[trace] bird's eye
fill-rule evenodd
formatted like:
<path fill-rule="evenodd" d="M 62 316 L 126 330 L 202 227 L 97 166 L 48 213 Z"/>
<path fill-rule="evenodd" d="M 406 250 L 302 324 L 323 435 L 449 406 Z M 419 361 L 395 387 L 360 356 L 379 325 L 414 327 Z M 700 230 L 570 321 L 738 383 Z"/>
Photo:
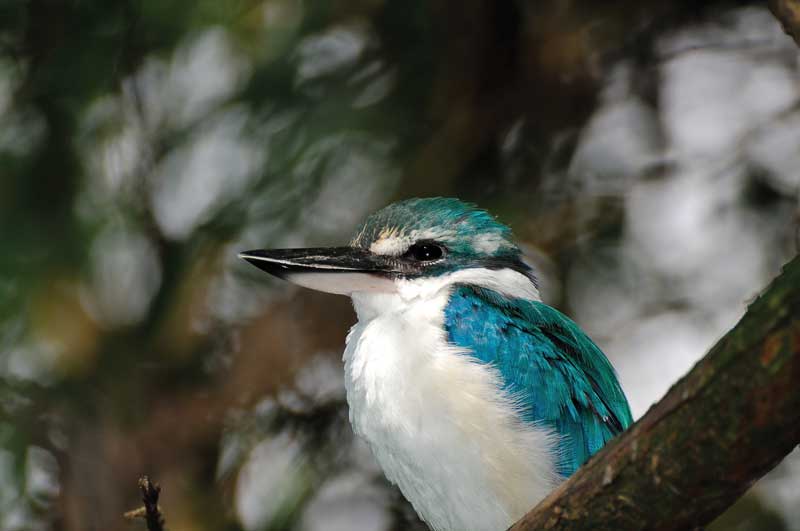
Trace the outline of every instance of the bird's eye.
<path fill-rule="evenodd" d="M 416 243 L 411 246 L 406 253 L 406 256 L 416 261 L 427 262 L 439 259 L 443 256 L 443 249 L 438 245 L 428 242 L 423 243 Z"/>

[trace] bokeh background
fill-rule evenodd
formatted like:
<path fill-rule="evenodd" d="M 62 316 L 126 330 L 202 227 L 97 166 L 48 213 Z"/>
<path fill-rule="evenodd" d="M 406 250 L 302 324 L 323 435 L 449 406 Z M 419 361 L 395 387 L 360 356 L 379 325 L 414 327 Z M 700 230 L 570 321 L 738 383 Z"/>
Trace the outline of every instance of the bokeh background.
<path fill-rule="evenodd" d="M 250 248 L 343 244 L 363 216 L 397 198 L 449 194 L 476 202 L 512 225 L 544 283 L 546 300 L 574 317 L 612 358 L 638 418 L 727 330 L 797 248 L 800 175 L 800 53 L 761 2 L 629 1 L 209 0 L 0 0 L 0 530 L 143 530 L 120 515 L 138 504 L 137 478 L 146 472 L 163 486 L 162 506 L 171 530 L 389 531 L 424 528 L 351 432 L 343 399 L 341 354 L 344 337 L 354 318 L 348 299 L 300 290 L 262 274 L 235 257 Z M 800 529 L 800 459 L 795 452 L 714 525 L 715 529 Z"/>

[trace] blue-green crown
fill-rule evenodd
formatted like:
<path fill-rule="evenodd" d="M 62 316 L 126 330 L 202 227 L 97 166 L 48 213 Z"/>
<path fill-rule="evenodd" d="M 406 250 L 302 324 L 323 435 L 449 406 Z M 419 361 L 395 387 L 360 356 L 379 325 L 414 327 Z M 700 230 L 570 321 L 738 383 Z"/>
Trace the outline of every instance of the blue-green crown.
<path fill-rule="evenodd" d="M 423 241 L 434 242 L 446 248 L 446 258 L 440 265 L 426 269 L 428 275 L 466 267 L 509 267 L 526 272 L 530 269 L 522 263 L 520 248 L 513 242 L 511 229 L 498 221 L 490 214 L 474 205 L 457 199 L 436 197 L 432 198 L 415 198 L 394 203 L 374 213 L 367 218 L 351 242 L 352 246 L 368 249 L 377 254 L 401 256 L 411 245 Z"/>

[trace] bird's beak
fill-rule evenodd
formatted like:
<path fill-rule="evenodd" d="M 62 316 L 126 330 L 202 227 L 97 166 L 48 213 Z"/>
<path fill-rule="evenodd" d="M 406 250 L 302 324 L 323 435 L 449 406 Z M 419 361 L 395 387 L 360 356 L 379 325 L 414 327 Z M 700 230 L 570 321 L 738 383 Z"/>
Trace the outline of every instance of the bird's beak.
<path fill-rule="evenodd" d="M 355 292 L 391 292 L 396 289 L 393 280 L 397 272 L 393 269 L 392 258 L 374 254 L 367 250 L 353 247 L 330 248 L 287 249 L 271 250 L 253 250 L 240 253 L 239 257 L 268 273 L 301 286 L 329 293 L 349 295 Z"/>

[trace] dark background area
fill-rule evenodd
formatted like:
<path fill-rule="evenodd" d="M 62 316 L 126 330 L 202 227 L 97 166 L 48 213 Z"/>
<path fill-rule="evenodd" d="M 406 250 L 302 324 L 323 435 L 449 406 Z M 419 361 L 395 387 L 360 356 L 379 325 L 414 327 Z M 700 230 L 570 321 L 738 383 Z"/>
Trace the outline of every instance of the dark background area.
<path fill-rule="evenodd" d="M 174 1 L 0 0 L 0 530 L 107 530 L 143 528 L 120 517 L 138 504 L 137 478 L 145 472 L 163 485 L 162 507 L 171 530 L 378 530 L 423 529 L 400 495 L 387 484 L 364 445 L 353 439 L 344 402 L 340 359 L 345 335 L 354 318 L 348 299 L 301 290 L 269 278 L 235 258 L 238 251 L 254 248 L 344 244 L 363 216 L 400 197 L 446 195 L 476 202 L 512 226 L 544 283 L 544 299 L 574 317 L 612 358 L 638 418 L 738 319 L 783 262 L 797 252 L 800 173 L 800 53 L 761 2 L 541 1 Z M 796 451 L 715 524 L 716 529 L 800 529 L 800 459 Z"/>

